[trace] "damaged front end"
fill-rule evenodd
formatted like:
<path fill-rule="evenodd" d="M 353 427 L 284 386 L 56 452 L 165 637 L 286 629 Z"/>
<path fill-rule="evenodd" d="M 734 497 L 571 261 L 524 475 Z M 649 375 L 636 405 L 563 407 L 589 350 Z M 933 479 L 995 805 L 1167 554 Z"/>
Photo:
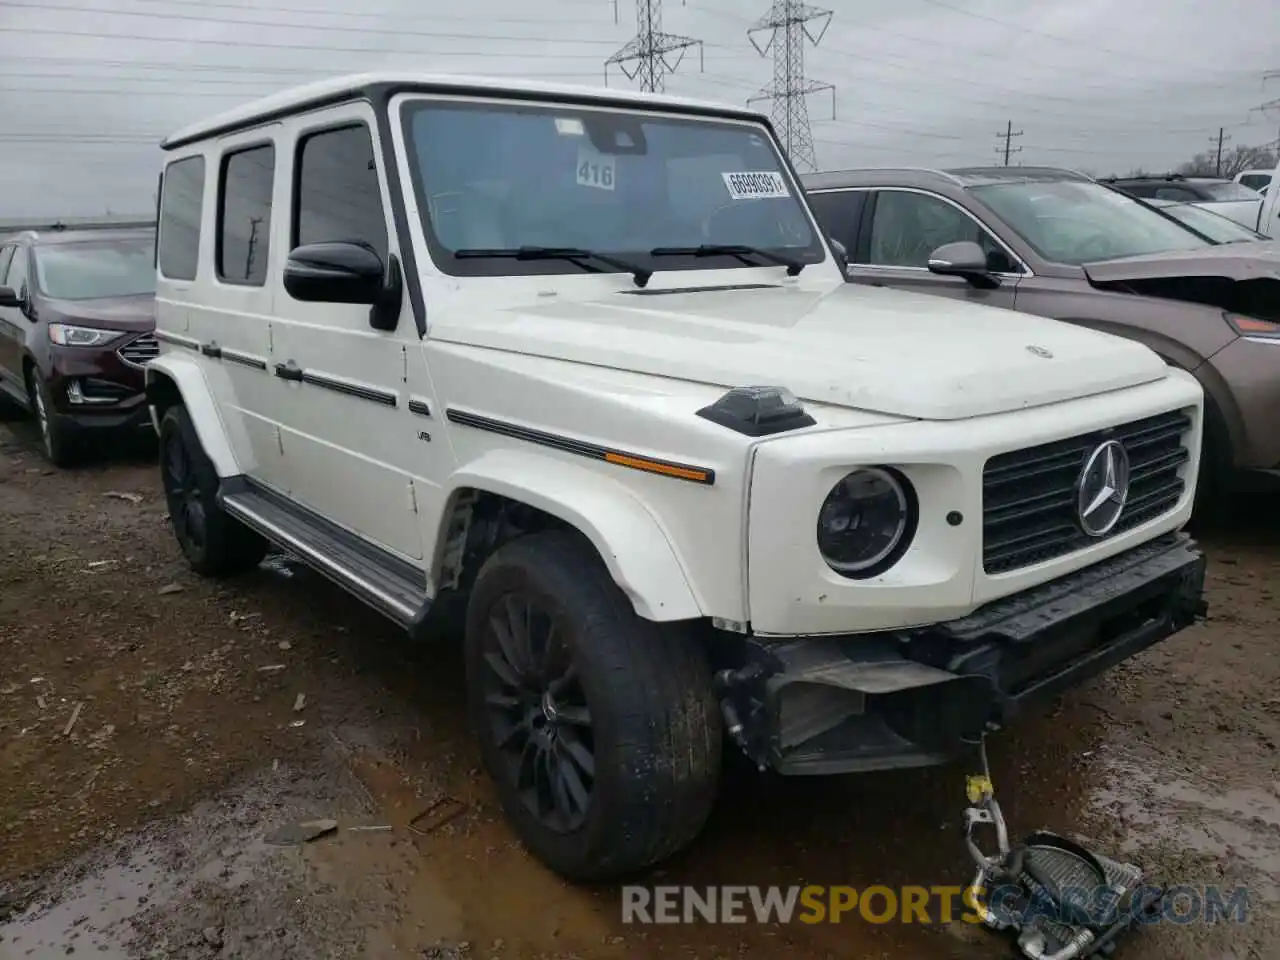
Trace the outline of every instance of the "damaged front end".
<path fill-rule="evenodd" d="M 730 736 L 756 765 L 790 775 L 842 773 L 938 764 L 957 756 L 989 731 L 1003 726 L 1023 705 L 1058 694 L 1185 628 L 1204 614 L 1205 557 L 1187 536 L 1174 533 L 1063 578 L 984 606 L 965 618 L 913 630 L 877 634 L 813 637 L 773 643 L 751 639 L 740 646 L 738 662 L 717 673 L 717 690 Z"/>

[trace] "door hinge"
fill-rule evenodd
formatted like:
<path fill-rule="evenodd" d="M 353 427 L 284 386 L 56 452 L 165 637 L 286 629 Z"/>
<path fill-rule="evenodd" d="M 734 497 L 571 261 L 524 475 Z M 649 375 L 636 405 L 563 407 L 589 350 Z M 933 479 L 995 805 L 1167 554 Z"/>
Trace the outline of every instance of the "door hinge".
<path fill-rule="evenodd" d="M 275 426 L 273 429 L 274 436 L 277 443 L 278 451 L 282 457 L 284 454 L 282 433 L 279 427 Z"/>
<path fill-rule="evenodd" d="M 402 382 L 407 384 L 407 348 L 403 345 L 401 346 L 402 366 Z"/>
<path fill-rule="evenodd" d="M 268 353 L 270 354 L 274 352 L 273 326 L 269 321 L 267 325 L 268 339 Z"/>
<path fill-rule="evenodd" d="M 418 514 L 418 507 L 414 482 L 411 479 L 408 484 L 408 489 L 409 505 L 411 512 Z"/>

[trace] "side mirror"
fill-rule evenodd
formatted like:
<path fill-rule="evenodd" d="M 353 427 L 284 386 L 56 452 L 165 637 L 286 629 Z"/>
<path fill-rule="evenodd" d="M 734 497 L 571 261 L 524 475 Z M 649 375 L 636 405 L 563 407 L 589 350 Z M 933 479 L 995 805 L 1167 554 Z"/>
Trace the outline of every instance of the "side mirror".
<path fill-rule="evenodd" d="M 988 265 L 986 254 L 980 245 L 972 241 L 959 241 L 945 244 L 933 251 L 928 260 L 928 269 L 937 275 L 962 277 L 975 285 L 986 286 L 995 286 L 999 283 L 991 275 Z"/>
<path fill-rule="evenodd" d="M 306 302 L 365 304 L 371 306 L 369 322 L 374 329 L 389 331 L 396 328 L 401 305 L 403 281 L 398 259 L 393 254 L 386 265 L 372 247 L 359 242 L 337 241 L 302 245 L 290 252 L 284 271 L 283 279 L 285 290 L 295 299 Z"/>
<path fill-rule="evenodd" d="M 17 292 L 13 288 L 5 286 L 0 286 L 0 307 L 22 308 L 23 302 Z"/>

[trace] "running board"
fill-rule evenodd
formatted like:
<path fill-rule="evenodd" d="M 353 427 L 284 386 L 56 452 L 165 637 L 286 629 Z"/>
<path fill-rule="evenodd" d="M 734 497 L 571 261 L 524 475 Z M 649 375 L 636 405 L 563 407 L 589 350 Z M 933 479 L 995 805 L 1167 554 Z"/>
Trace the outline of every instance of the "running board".
<path fill-rule="evenodd" d="M 296 556 L 308 566 L 345 589 L 415 634 L 424 620 L 431 604 L 425 590 L 426 574 L 424 570 L 345 530 L 283 496 L 241 477 L 223 480 L 217 499 L 224 510 L 280 548 Z"/>

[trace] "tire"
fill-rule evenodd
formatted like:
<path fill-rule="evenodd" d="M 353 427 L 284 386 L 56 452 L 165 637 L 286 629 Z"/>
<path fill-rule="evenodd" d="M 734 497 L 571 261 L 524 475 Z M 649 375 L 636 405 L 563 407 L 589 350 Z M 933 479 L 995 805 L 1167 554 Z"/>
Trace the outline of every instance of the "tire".
<path fill-rule="evenodd" d="M 1230 442 L 1225 422 L 1216 405 L 1207 396 L 1204 407 L 1204 427 L 1193 514 L 1195 518 L 1206 521 L 1221 520 L 1229 513 L 1232 506 L 1230 496 L 1233 471 Z"/>
<path fill-rule="evenodd" d="M 178 542 L 191 567 L 202 576 L 225 577 L 253 568 L 263 559 L 267 550 L 266 541 L 223 510 L 216 500 L 219 479 L 199 440 L 185 407 L 176 405 L 167 409 L 160 423 L 159 450 L 162 479 L 171 522 Z"/>
<path fill-rule="evenodd" d="M 499 548 L 481 568 L 469 599 L 465 643 L 469 706 L 486 765 L 507 815 L 525 846 L 555 872 L 572 881 L 598 881 L 630 875 L 677 852 L 698 836 L 714 804 L 720 777 L 722 729 L 705 653 L 686 628 L 639 619 L 590 544 L 575 532 L 553 531 L 522 537 Z M 522 769 L 526 779 L 543 757 L 541 805 L 517 785 Z M 518 630 L 503 637 L 495 624 L 522 622 L 532 626 L 520 644 Z M 554 793 L 547 776 L 554 770 L 561 787 Z M 543 653 L 541 671 L 531 662 Z M 560 809 L 547 802 L 558 795 Z"/>
<path fill-rule="evenodd" d="M 40 434 L 42 451 L 46 459 L 55 466 L 63 469 L 75 466 L 80 460 L 84 448 L 74 432 L 66 426 L 56 414 L 53 399 L 45 382 L 36 370 L 30 369 L 27 374 L 27 385 L 31 406 Z"/>

